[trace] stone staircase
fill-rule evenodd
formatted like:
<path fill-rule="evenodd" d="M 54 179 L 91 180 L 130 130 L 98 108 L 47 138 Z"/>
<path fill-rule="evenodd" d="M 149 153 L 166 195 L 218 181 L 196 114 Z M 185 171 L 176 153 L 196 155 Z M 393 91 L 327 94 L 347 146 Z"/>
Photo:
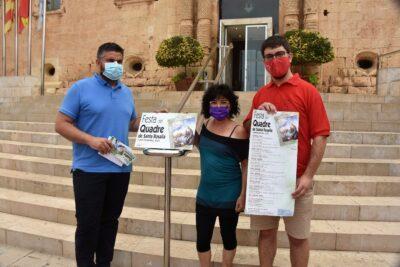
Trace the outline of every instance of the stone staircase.
<path fill-rule="evenodd" d="M 311 229 L 312 233 L 310 266 L 400 266 L 400 98 L 392 97 L 324 94 L 323 98 L 331 120 L 332 132 L 326 153 L 315 180 L 315 205 Z M 0 103 L 0 242 L 12 246 L 67 258 L 74 258 L 74 226 L 75 222 L 72 183 L 69 173 L 71 162 L 71 144 L 55 133 L 53 121 L 61 96 L 22 98 L 19 103 Z M 121 218 L 113 266 L 162 266 L 163 240 L 163 186 L 164 174 L 163 159 L 143 156 L 140 151 L 136 151 L 138 158 L 131 176 L 131 182 Z M 196 235 L 194 210 L 196 190 L 200 178 L 199 153 L 195 150 L 185 158 L 173 161 L 171 246 L 172 266 L 198 266 L 195 244 Z M 236 266 L 258 266 L 257 232 L 250 229 L 249 217 L 242 215 L 239 221 Z M 173 110 L 183 94 L 178 92 L 140 93 L 136 94 L 136 102 L 139 111 L 151 111 L 163 106 Z M 290 266 L 288 243 L 282 222 L 278 236 L 278 253 L 275 266 Z M 217 224 L 212 245 L 214 266 L 220 266 L 222 246 Z M 198 111 L 201 92 L 196 92 L 189 100 L 186 111 Z M 252 94 L 240 93 L 242 111 L 246 113 L 251 102 Z M 130 140 L 132 145 L 135 137 L 133 133 Z"/>

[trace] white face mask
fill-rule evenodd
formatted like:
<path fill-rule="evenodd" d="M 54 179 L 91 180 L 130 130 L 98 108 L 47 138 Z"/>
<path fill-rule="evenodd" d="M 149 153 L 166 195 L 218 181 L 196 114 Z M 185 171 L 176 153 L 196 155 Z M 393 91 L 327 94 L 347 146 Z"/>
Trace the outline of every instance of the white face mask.
<path fill-rule="evenodd" d="M 114 62 L 109 62 L 105 63 L 105 68 L 103 72 L 103 75 L 109 79 L 115 81 L 120 80 L 122 76 L 123 72 L 123 65 L 116 62 L 116 61 Z"/>

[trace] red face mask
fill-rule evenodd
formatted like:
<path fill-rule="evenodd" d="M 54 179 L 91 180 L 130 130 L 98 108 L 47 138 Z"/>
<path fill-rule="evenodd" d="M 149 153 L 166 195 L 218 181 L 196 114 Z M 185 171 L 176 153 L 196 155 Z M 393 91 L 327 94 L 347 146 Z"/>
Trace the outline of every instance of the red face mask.
<path fill-rule="evenodd" d="M 273 58 L 272 60 L 265 62 L 264 63 L 266 69 L 271 75 L 273 77 L 277 79 L 283 78 L 289 70 L 291 64 L 289 58 L 290 57 L 283 57 L 279 58 Z"/>

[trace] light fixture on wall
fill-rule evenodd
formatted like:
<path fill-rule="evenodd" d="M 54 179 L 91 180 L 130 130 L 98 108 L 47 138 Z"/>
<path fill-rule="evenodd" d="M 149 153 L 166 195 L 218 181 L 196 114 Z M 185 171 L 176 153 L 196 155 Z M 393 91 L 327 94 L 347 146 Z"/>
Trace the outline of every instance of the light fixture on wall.
<path fill-rule="evenodd" d="M 244 8 L 244 10 L 248 13 L 252 12 L 254 9 L 254 0 L 246 0 Z"/>

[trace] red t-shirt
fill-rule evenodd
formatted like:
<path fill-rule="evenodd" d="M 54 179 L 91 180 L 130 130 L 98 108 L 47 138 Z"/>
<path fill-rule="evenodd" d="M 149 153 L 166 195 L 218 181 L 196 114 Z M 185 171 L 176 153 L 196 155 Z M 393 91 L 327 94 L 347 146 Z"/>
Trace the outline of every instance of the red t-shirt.
<path fill-rule="evenodd" d="M 329 136 L 330 132 L 330 125 L 322 99 L 318 91 L 314 86 L 300 78 L 298 74 L 294 74 L 293 77 L 279 87 L 272 82 L 261 88 L 254 96 L 251 109 L 244 121 L 250 120 L 254 109 L 258 108 L 263 102 L 269 102 L 275 105 L 278 111 L 286 111 L 299 112 L 299 127 L 298 148 L 297 177 L 300 177 L 306 169 L 310 157 L 311 147 L 311 140 L 317 136 Z"/>

